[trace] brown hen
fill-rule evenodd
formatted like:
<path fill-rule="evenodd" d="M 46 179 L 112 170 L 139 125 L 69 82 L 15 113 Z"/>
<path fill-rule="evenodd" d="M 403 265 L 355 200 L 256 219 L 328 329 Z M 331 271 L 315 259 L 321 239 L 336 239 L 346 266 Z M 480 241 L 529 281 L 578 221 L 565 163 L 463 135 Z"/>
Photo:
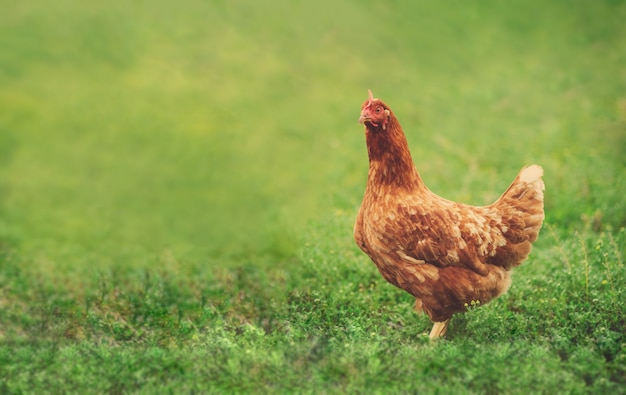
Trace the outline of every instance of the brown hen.
<path fill-rule="evenodd" d="M 523 168 L 510 186 L 496 202 L 487 206 L 472 206 L 447 200 L 431 192 L 424 184 L 412 160 L 404 132 L 391 109 L 369 91 L 369 99 L 363 104 L 359 121 L 364 123 L 369 160 L 369 169 L 366 190 L 355 224 L 354 235 L 356 243 L 371 259 L 388 282 L 408 292 L 416 298 L 415 309 L 426 313 L 434 323 L 429 338 L 435 339 L 444 335 L 453 313 L 467 310 L 467 305 L 484 304 L 506 292 L 511 284 L 511 271 L 527 258 L 544 220 L 542 168 L 536 164 Z"/>

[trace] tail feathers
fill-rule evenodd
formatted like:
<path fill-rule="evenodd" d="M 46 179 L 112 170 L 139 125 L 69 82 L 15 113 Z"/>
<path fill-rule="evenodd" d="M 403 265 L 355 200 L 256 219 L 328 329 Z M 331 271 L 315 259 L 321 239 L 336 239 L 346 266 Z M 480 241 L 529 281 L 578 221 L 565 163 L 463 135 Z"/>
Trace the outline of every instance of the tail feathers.
<path fill-rule="evenodd" d="M 515 211 L 524 221 L 524 231 L 527 235 L 530 242 L 534 242 L 536 240 L 544 219 L 544 194 L 545 186 L 542 179 L 543 173 L 543 169 L 537 165 L 531 165 L 522 169 L 511 185 L 498 201 L 499 204 L 504 204 Z"/>
<path fill-rule="evenodd" d="M 546 188 L 542 179 L 543 173 L 543 168 L 537 165 L 533 164 L 522 169 L 519 174 L 515 181 L 518 181 L 527 184 L 540 193 L 543 201 L 543 192 Z"/>

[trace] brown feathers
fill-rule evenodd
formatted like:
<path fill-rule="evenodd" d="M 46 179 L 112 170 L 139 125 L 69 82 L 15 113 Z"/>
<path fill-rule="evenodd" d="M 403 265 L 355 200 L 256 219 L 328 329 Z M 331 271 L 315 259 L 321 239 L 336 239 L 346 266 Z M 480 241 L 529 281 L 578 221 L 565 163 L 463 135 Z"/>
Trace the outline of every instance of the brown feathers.
<path fill-rule="evenodd" d="M 362 204 L 355 223 L 354 234 L 356 243 L 370 257 L 386 280 L 416 297 L 416 305 L 436 323 L 430 337 L 442 336 L 447 327 L 447 322 L 454 312 L 464 311 L 469 302 L 478 301 L 483 304 L 507 291 L 510 285 L 510 270 L 523 262 L 531 251 L 531 243 L 536 240 L 544 218 L 542 168 L 536 165 L 524 168 L 503 195 L 490 206 L 477 207 L 449 201 L 434 194 L 425 186 L 413 163 L 404 132 L 390 108 L 380 100 L 372 97 L 371 90 L 369 99 L 363 104 L 360 119 L 365 126 L 369 163 L 368 181 Z"/>

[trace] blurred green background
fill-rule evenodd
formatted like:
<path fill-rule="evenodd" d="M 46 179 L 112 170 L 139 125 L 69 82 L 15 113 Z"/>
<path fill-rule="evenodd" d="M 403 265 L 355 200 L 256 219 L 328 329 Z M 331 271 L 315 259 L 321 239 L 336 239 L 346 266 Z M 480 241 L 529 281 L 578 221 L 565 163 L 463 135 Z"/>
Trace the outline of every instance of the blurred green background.
<path fill-rule="evenodd" d="M 547 222 L 563 229 L 576 229 L 590 223 L 597 228 L 626 225 L 626 126 L 626 8 L 621 1 L 542 2 L 538 1 L 435 2 L 353 1 L 342 2 L 258 1 L 90 2 L 64 1 L 1 2 L 0 30 L 0 241 L 21 254 L 30 271 L 65 280 L 79 280 L 92 271 L 150 267 L 164 255 L 173 256 L 185 267 L 255 261 L 281 262 L 293 257 L 306 233 L 307 223 L 340 209 L 355 214 L 363 192 L 368 165 L 362 127 L 356 121 L 368 88 L 393 108 L 405 128 L 417 167 L 432 190 L 448 198 L 483 205 L 496 199 L 522 166 L 535 161 L 545 167 Z"/>

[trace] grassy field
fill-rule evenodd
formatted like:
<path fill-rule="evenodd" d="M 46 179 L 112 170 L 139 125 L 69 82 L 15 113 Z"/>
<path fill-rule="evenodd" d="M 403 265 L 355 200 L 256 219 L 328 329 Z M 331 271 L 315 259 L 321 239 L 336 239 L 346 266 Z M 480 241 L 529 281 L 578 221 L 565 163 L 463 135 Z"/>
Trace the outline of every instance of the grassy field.
<path fill-rule="evenodd" d="M 90 2 L 28 2 L 0 1 L 0 278 L 0 392 L 11 394 L 74 393 L 573 393 L 626 393 L 626 28 L 626 1 L 560 2 L 525 1 L 441 2 L 287 2 L 222 1 Z M 352 241 L 352 226 L 364 189 L 368 164 L 362 126 L 356 122 L 368 88 L 390 105 L 405 127 L 415 162 L 429 188 L 449 199 L 484 205 L 496 199 L 523 165 L 537 162 L 545 168 L 547 220 L 530 259 L 516 271 L 510 292 L 491 304 L 454 317 L 445 341 L 428 343 L 429 320 L 412 312 L 412 297 L 386 283 Z"/>

